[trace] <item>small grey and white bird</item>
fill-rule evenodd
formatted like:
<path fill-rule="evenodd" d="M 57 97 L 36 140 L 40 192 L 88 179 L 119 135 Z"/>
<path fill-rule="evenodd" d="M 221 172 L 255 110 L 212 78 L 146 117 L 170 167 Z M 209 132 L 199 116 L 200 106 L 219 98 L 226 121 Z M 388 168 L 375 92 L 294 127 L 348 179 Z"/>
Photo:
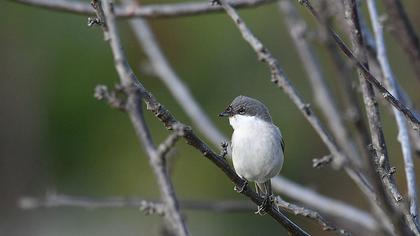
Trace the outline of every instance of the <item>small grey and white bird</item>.
<path fill-rule="evenodd" d="M 256 192 L 266 200 L 258 208 L 257 213 L 261 214 L 271 202 L 272 191 L 271 190 L 271 179 L 279 173 L 282 167 L 284 158 L 284 143 L 279 128 L 273 124 L 272 119 L 266 106 L 261 102 L 255 99 L 244 96 L 237 96 L 231 103 L 219 116 L 224 117 L 229 117 L 229 122 L 234 130 L 231 141 L 233 167 L 238 175 L 245 180 L 255 182 Z M 243 191 L 243 188 L 238 190 Z"/>

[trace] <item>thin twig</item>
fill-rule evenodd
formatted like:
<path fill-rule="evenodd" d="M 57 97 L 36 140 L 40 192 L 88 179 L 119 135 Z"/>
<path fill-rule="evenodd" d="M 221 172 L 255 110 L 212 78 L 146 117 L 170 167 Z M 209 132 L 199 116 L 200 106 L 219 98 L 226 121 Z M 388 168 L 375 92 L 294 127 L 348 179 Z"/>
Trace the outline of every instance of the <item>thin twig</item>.
<path fill-rule="evenodd" d="M 163 160 L 160 157 L 144 119 L 141 105 L 142 95 L 134 86 L 135 81 L 130 78 L 130 70 L 121 47 L 120 40 L 118 36 L 113 13 L 111 3 L 106 0 L 98 1 L 92 1 L 92 5 L 101 24 L 106 39 L 109 43 L 113 53 L 116 68 L 123 86 L 127 95 L 126 110 L 134 127 L 136 134 L 143 145 L 149 157 L 151 167 L 156 175 L 161 194 L 162 200 L 165 204 L 165 218 L 178 236 L 185 236 L 189 235 L 188 229 L 180 213 L 179 206 L 172 183 Z"/>
<path fill-rule="evenodd" d="M 175 124 L 173 127 L 173 132 L 158 146 L 157 151 L 160 158 L 165 158 L 165 157 L 171 150 L 175 145 L 178 140 L 183 136 L 184 136 L 184 128 L 183 126 L 177 127 Z"/>
<path fill-rule="evenodd" d="M 338 228 L 325 220 L 319 213 L 310 209 L 290 203 L 284 200 L 281 197 L 277 196 L 275 198 L 275 204 L 279 207 L 285 209 L 290 212 L 296 215 L 301 215 L 309 218 L 317 222 L 321 225 L 323 230 L 326 231 L 332 231 L 339 235 L 345 235 L 350 236 L 351 234 L 345 230 Z"/>
<path fill-rule="evenodd" d="M 332 162 L 333 158 L 331 155 L 327 155 L 321 158 L 314 158 L 312 161 L 312 167 L 316 168 L 320 168 L 330 164 Z"/>
<path fill-rule="evenodd" d="M 418 216 L 418 207 L 417 190 L 414 165 L 410 140 L 407 124 L 400 112 L 394 108 L 393 111 L 399 130 L 398 139 L 401 145 L 405 167 L 407 186 L 410 203 L 410 213 L 418 225 L 417 214 Z M 367 0 L 371 20 L 374 31 L 377 51 L 377 58 L 379 62 L 385 79 L 385 83 L 388 89 L 396 98 L 401 99 L 401 97 L 397 89 L 397 83 L 388 60 L 383 33 L 383 27 L 379 21 L 379 16 L 376 8 L 376 4 L 374 0 Z"/>
<path fill-rule="evenodd" d="M 120 86 L 116 86 L 115 90 L 109 91 L 107 87 L 104 85 L 97 85 L 95 88 L 94 97 L 98 100 L 105 101 L 113 108 L 115 108 L 124 111 L 126 107 L 126 101 L 121 97 L 117 95 L 120 93 L 124 93 L 121 90 Z"/>
<path fill-rule="evenodd" d="M 365 66 L 354 54 L 339 36 L 332 29 L 328 28 L 330 34 L 341 50 L 354 64 L 360 71 L 364 75 L 363 78 L 375 87 L 378 88 L 377 89 L 385 99 L 388 102 L 397 109 L 404 114 L 406 118 L 417 131 L 418 133 L 420 130 L 420 118 L 418 118 L 414 112 L 399 100 L 394 97 L 370 72 Z M 298 0 L 298 2 L 305 6 L 316 19 L 320 23 L 322 23 L 321 17 L 319 15 L 315 10 L 308 0 Z"/>
<path fill-rule="evenodd" d="M 393 34 L 399 42 L 399 44 L 404 50 L 409 57 L 415 72 L 415 75 L 420 82 L 420 46 L 419 39 L 411 23 L 407 14 L 404 9 L 403 4 L 400 0 L 385 0 L 383 2 L 391 20 Z"/>
<path fill-rule="evenodd" d="M 156 4 L 143 5 L 135 7 L 133 6 L 116 5 L 114 10 L 117 18 L 132 18 L 136 17 L 149 18 L 160 18 L 179 17 L 211 13 L 222 12 L 222 7 L 212 6 L 207 2 L 191 2 L 189 3 Z M 23 4 L 47 9 L 84 15 L 95 15 L 95 12 L 88 3 L 79 1 L 61 0 L 10 0 L 10 1 Z M 241 8 L 254 7 L 275 2 L 275 0 L 231 0 L 231 4 L 236 8 Z"/>

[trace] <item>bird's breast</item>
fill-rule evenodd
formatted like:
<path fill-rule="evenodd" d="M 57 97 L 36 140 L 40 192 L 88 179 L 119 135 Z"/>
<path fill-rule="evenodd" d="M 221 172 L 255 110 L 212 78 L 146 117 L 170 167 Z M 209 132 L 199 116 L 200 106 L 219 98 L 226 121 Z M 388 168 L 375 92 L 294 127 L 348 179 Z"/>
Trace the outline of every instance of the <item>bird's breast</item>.
<path fill-rule="evenodd" d="M 250 118 L 245 120 L 240 118 L 232 121 L 231 124 L 234 129 L 232 137 L 232 159 L 235 170 L 237 174 L 246 179 L 251 181 L 264 182 L 278 174 L 283 164 L 283 153 L 281 147 L 281 135 L 279 129 L 274 125 L 265 121 L 259 120 Z"/>

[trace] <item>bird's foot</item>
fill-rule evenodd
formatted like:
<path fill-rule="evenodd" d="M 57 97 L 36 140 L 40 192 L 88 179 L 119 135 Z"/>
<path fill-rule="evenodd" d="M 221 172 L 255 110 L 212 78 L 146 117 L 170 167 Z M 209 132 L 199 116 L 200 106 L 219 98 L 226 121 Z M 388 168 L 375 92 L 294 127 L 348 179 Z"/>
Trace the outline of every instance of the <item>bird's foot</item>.
<path fill-rule="evenodd" d="M 243 186 L 235 186 L 234 189 L 236 192 L 241 193 L 242 193 L 247 186 L 248 185 L 248 181 L 244 179 L 244 181 L 242 185 Z"/>
<path fill-rule="evenodd" d="M 263 202 L 262 201 L 261 205 L 258 205 L 257 209 L 258 210 L 254 213 L 260 215 L 262 216 L 266 214 L 266 210 L 269 206 L 270 207 L 274 200 L 273 195 L 269 195 L 271 196 L 265 196 Z"/>
<path fill-rule="evenodd" d="M 215 5 L 221 5 L 221 4 L 220 0 L 211 0 L 210 2 L 212 6 Z"/>
<path fill-rule="evenodd" d="M 219 156 L 225 160 L 226 160 L 226 156 L 228 153 L 228 144 L 229 146 L 228 142 L 222 142 L 221 144 L 221 148 L 222 148 L 221 152 Z"/>

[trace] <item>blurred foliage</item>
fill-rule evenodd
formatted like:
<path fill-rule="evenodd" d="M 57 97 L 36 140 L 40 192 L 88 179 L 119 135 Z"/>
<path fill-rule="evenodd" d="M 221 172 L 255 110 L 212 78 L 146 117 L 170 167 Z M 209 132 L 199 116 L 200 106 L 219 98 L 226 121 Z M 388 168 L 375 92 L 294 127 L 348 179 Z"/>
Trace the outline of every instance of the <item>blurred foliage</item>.
<path fill-rule="evenodd" d="M 0 221 L 0 234 L 15 235 L 157 235 L 161 227 L 161 219 L 156 216 L 144 216 L 135 209 L 123 210 L 102 210 L 60 209 L 24 211 L 15 210 L 15 201 L 19 194 L 41 195 L 51 189 L 61 193 L 92 196 L 139 196 L 156 199 L 159 194 L 147 157 L 138 142 L 126 114 L 112 109 L 92 97 L 95 84 L 114 85 L 118 80 L 114 69 L 110 50 L 99 28 L 87 28 L 85 17 L 33 8 L 1 0 L 0 5 L 0 99 L 0 128 L 1 168 L 12 171 L 3 173 L 0 196 L 6 196 L 13 188 L 16 194 L 2 204 L 10 210 Z M 171 19 L 158 19 L 151 22 L 160 44 L 174 68 L 215 123 L 228 136 L 232 132 L 226 120 L 219 120 L 216 115 L 237 95 L 242 94 L 258 98 L 269 107 L 275 122 L 281 129 L 286 141 L 286 161 L 281 174 L 330 196 L 336 197 L 364 208 L 366 203 L 352 182 L 341 172 L 325 168 L 317 171 L 311 168 L 312 159 L 328 154 L 327 149 L 290 100 L 270 82 L 268 70 L 255 56 L 228 17 L 224 13 Z M 192 148 L 181 142 L 177 146 L 173 178 L 178 196 L 182 199 L 244 199 L 232 190 L 233 186 L 222 173 Z M 253 31 L 276 56 L 290 79 L 308 101 L 313 99 L 304 71 L 275 3 L 255 9 L 240 10 L 241 15 Z M 252 213 L 230 214 L 185 211 L 193 235 L 253 235 L 286 232 L 269 217 L 256 217 Z M 122 20 L 119 25 L 124 48 L 141 81 L 181 122 L 192 124 L 159 79 L 141 72 L 140 68 L 147 60 L 126 23 Z M 418 91 L 419 82 L 415 80 L 407 59 L 392 37 L 387 36 L 391 61 L 401 83 L 418 105 L 420 99 Z M 388 110 L 383 108 L 383 121 L 393 163 L 398 169 L 398 180 L 400 187 L 405 185 L 400 152 L 396 139 L 397 133 L 393 119 Z M 331 87 L 335 90 L 335 73 L 322 45 L 314 44 Z M 163 140 L 168 133 L 150 113 L 146 115 L 156 142 Z M 418 33 L 420 17 L 417 13 L 420 5 L 416 0 L 404 2 Z M 291 217 L 319 236 L 319 226 L 299 217 Z M 315 26 L 310 16 L 300 9 L 311 25 Z"/>

